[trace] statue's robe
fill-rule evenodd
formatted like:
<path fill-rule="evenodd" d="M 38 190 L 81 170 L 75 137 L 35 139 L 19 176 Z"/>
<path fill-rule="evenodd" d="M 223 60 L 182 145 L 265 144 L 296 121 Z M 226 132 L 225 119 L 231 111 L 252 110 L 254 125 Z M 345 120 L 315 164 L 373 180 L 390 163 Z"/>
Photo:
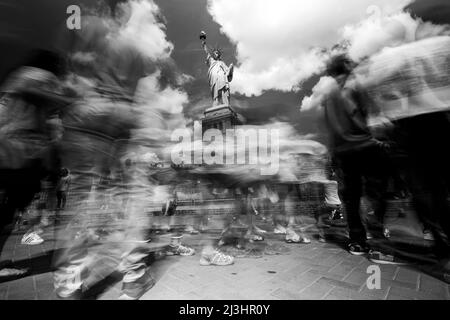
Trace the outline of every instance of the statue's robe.
<path fill-rule="evenodd" d="M 209 67 L 208 73 L 209 83 L 211 90 L 211 94 L 213 102 L 217 103 L 220 95 L 219 93 L 227 88 L 228 83 L 229 69 L 225 63 L 220 60 L 216 60 L 209 55 L 208 55 L 207 59 L 207 63 Z"/>

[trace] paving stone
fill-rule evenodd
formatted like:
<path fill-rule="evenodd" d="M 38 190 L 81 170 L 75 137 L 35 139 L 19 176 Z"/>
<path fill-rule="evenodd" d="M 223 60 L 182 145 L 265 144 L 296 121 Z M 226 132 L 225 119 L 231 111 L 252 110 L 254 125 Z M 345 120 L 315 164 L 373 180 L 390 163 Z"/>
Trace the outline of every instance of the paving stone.
<path fill-rule="evenodd" d="M 319 283 L 323 283 L 327 284 L 331 286 L 337 287 L 354 290 L 357 291 L 360 289 L 360 286 L 351 283 L 333 279 L 326 277 L 321 277 L 318 281 Z"/>
<path fill-rule="evenodd" d="M 220 300 L 218 293 L 222 291 L 230 290 L 229 289 L 229 287 L 222 284 L 216 284 L 218 283 L 215 284 L 207 285 L 188 292 L 190 294 L 196 294 L 202 297 L 203 300 Z"/>
<path fill-rule="evenodd" d="M 309 270 L 303 274 L 291 280 L 290 284 L 291 283 L 295 285 L 298 284 L 302 287 L 306 287 L 319 280 L 322 276 L 323 275 L 318 273 L 313 270 Z"/>
<path fill-rule="evenodd" d="M 175 277 L 169 274 L 165 276 L 164 276 L 159 282 L 168 288 L 172 289 L 172 290 L 181 294 L 186 293 L 195 289 L 196 289 L 196 286 L 189 282 Z"/>
<path fill-rule="evenodd" d="M 334 287 L 328 283 L 318 281 L 307 287 L 300 292 L 300 299 L 305 300 L 318 300 L 322 298 L 328 294 L 331 290 Z"/>
<path fill-rule="evenodd" d="M 408 299 L 427 300 L 446 300 L 446 297 L 440 296 L 435 294 L 427 293 L 422 292 L 405 288 L 395 287 L 391 287 L 389 294 L 395 295 L 396 296 L 400 296 Z"/>
<path fill-rule="evenodd" d="M 330 272 L 325 271 L 321 271 L 319 267 L 317 271 L 317 269 L 313 267 L 309 272 L 312 274 L 316 274 L 327 278 L 332 279 L 339 281 L 343 279 L 344 278 L 340 275 L 334 274 Z"/>
<path fill-rule="evenodd" d="M 381 281 L 381 287 L 393 287 L 404 288 L 414 290 L 417 288 L 417 284 L 408 282 L 403 282 L 395 280 L 387 280 L 382 278 Z"/>
<path fill-rule="evenodd" d="M 348 300 L 348 299 L 353 300 L 380 300 L 382 299 L 376 297 L 376 296 L 354 290 L 336 287 L 337 288 L 332 289 L 329 294 L 333 296 L 341 297 L 342 298 Z"/>
<path fill-rule="evenodd" d="M 298 277 L 307 271 L 311 269 L 311 267 L 310 265 L 302 264 L 295 267 L 295 272 L 292 268 L 278 274 L 275 277 L 281 280 L 285 281 L 289 281 L 294 278 Z"/>
<path fill-rule="evenodd" d="M 35 289 L 35 287 L 33 277 L 29 276 L 31 277 L 28 277 L 12 281 L 9 282 L 9 291 L 23 290 L 24 291 L 34 291 Z"/>
<path fill-rule="evenodd" d="M 280 288 L 271 293 L 270 295 L 280 299 L 283 300 L 301 300 L 301 296 L 297 293 L 286 289 Z"/>
<path fill-rule="evenodd" d="M 182 295 L 183 300 L 201 300 L 204 298 L 199 294 L 198 294 L 195 292 L 189 292 L 187 293 Z"/>
<path fill-rule="evenodd" d="M 45 249 L 41 246 L 43 245 L 39 245 L 35 246 L 28 246 L 29 254 L 31 258 L 39 256 L 45 253 Z"/>
<path fill-rule="evenodd" d="M 363 287 L 360 291 L 361 294 L 372 296 L 377 299 L 385 299 L 390 289 L 390 287 L 388 286 L 383 286 L 383 281 L 382 281 L 380 289 L 370 289 L 366 287 L 368 286 L 363 286 Z"/>
<path fill-rule="evenodd" d="M 350 274 L 349 273 L 355 268 L 354 265 L 346 263 L 341 262 L 330 269 L 329 270 L 330 273 L 341 276 L 341 279 Z"/>
<path fill-rule="evenodd" d="M 411 300 L 411 299 L 401 296 L 395 294 L 389 293 L 386 300 Z"/>
<path fill-rule="evenodd" d="M 405 268 L 400 268 L 399 272 L 396 275 L 394 279 L 395 280 L 400 282 L 413 284 L 417 286 L 415 287 L 418 287 L 418 281 L 419 273 L 415 272 L 417 271 L 412 271 Z"/>
<path fill-rule="evenodd" d="M 56 299 L 56 295 L 54 291 L 55 290 L 40 290 L 42 291 L 37 291 L 36 295 L 36 299 L 39 300 L 52 300 Z"/>
<path fill-rule="evenodd" d="M 423 292 L 427 292 L 441 296 L 449 298 L 448 293 L 448 285 L 441 281 L 437 279 L 427 275 L 423 274 L 420 275 L 419 286 L 419 290 Z"/>
<path fill-rule="evenodd" d="M 12 280 L 9 284 L 7 299 L 10 300 L 34 300 L 38 297 L 36 297 L 36 292 L 35 290 L 33 281 L 31 277 L 30 277 L 22 279 L 13 281 Z"/>
<path fill-rule="evenodd" d="M 359 271 L 355 270 L 354 270 L 342 280 L 342 281 L 361 287 L 365 284 L 367 280 L 369 275 L 367 273 L 363 273 Z"/>
<path fill-rule="evenodd" d="M 140 300 L 164 300 L 175 299 L 179 297 L 180 295 L 176 292 L 168 288 L 161 284 L 157 284 L 140 298 L 142 299 Z"/>
<path fill-rule="evenodd" d="M 28 260 L 30 257 L 29 252 L 27 248 L 17 248 L 14 252 L 14 261 L 17 262 L 21 260 Z"/>
<path fill-rule="evenodd" d="M 8 286 L 6 285 L 2 286 L 0 286 L 0 300 L 5 300 L 7 296 L 7 294 Z"/>
<path fill-rule="evenodd" d="M 38 291 L 51 291 L 55 288 L 54 287 L 53 278 L 52 280 L 42 281 L 44 280 L 38 281 L 35 280 L 35 289 Z"/>
<path fill-rule="evenodd" d="M 330 293 L 326 295 L 323 299 L 324 300 L 340 300 L 338 301 L 347 300 L 353 300 L 349 298 L 350 297 L 342 296 L 338 295 L 334 293 Z"/>

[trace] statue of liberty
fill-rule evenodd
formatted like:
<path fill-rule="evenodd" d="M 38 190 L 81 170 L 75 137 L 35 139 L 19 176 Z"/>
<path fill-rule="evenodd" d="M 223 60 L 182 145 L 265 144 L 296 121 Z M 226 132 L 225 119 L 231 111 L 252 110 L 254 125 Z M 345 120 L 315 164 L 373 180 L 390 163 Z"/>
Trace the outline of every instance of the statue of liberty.
<path fill-rule="evenodd" d="M 216 48 L 210 51 L 206 43 L 206 33 L 202 31 L 200 34 L 200 38 L 202 41 L 202 45 L 204 50 L 207 55 L 207 59 L 206 62 L 209 68 L 208 73 L 209 83 L 211 92 L 211 96 L 213 101 L 213 107 L 221 105 L 230 105 L 230 88 L 229 84 L 233 78 L 233 73 L 234 67 L 232 63 L 228 67 L 221 59 L 222 54 L 220 50 Z"/>

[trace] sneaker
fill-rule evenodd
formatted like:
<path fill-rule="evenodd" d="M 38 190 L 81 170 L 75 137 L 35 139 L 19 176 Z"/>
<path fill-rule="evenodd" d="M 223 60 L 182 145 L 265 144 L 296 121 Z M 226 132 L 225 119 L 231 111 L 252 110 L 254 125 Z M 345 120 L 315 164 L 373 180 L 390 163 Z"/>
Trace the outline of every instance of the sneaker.
<path fill-rule="evenodd" d="M 27 269 L 8 268 L 3 268 L 1 269 L 0 270 L 0 278 L 5 277 L 13 277 L 25 275 L 28 271 Z"/>
<path fill-rule="evenodd" d="M 57 299 L 66 300 L 81 300 L 82 297 L 87 288 L 84 285 L 83 281 L 89 277 L 89 269 L 82 265 L 70 265 L 72 266 L 63 267 L 59 268 L 54 272 L 53 277 L 55 292 Z"/>
<path fill-rule="evenodd" d="M 187 256 L 191 256 L 195 255 L 195 250 L 192 248 L 185 246 L 182 245 L 174 246 L 169 245 L 169 249 L 167 250 L 166 255 L 170 256 L 174 255 Z"/>
<path fill-rule="evenodd" d="M 216 250 L 209 254 L 203 253 L 200 260 L 200 265 L 205 266 L 213 265 L 220 266 L 224 266 L 231 265 L 234 263 L 234 259 L 231 255 L 227 255 L 217 250 Z"/>
<path fill-rule="evenodd" d="M 137 280 L 133 282 L 124 282 L 122 286 L 122 293 L 119 298 L 119 300 L 137 300 L 140 298 L 149 290 L 155 285 L 155 281 L 147 271 L 142 277 Z"/>
<path fill-rule="evenodd" d="M 368 253 L 368 250 L 366 246 L 361 245 L 357 243 L 352 243 L 348 245 L 348 250 L 350 254 L 358 256 L 364 255 Z"/>
<path fill-rule="evenodd" d="M 22 245 L 38 245 L 43 243 L 45 241 L 39 235 L 37 232 L 32 232 L 25 234 L 22 239 L 21 242 Z"/>
<path fill-rule="evenodd" d="M 83 296 L 83 292 L 82 289 L 78 289 L 74 291 L 67 295 L 61 294 L 62 293 L 55 292 L 55 297 L 56 295 L 57 300 L 81 300 Z"/>
<path fill-rule="evenodd" d="M 427 241 L 435 241 L 435 238 L 433 234 L 430 230 L 424 230 L 423 235 L 423 239 Z"/>
<path fill-rule="evenodd" d="M 277 225 L 274 230 L 274 232 L 273 230 L 274 234 L 285 234 L 287 233 L 287 229 L 284 227 L 280 225 Z"/>
<path fill-rule="evenodd" d="M 289 232 L 286 236 L 285 241 L 288 243 L 298 243 L 309 244 L 312 242 L 307 237 L 301 236 L 295 232 Z"/>
<path fill-rule="evenodd" d="M 399 259 L 392 255 L 388 254 L 383 254 L 382 252 L 371 250 L 368 256 L 369 260 L 375 263 L 380 264 L 402 265 L 406 265 L 407 263 L 403 261 L 400 261 Z"/>
<path fill-rule="evenodd" d="M 256 234 L 248 233 L 243 237 L 246 239 L 250 241 L 251 242 L 259 242 L 264 241 L 264 237 L 260 235 Z"/>

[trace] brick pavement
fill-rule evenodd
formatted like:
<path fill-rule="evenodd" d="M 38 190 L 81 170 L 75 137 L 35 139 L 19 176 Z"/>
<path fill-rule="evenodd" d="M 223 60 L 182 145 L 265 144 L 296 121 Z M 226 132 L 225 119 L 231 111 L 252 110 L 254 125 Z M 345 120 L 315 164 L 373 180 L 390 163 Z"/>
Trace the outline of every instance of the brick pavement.
<path fill-rule="evenodd" d="M 152 265 L 151 271 L 158 283 L 141 298 L 145 300 L 172 299 L 200 300 L 205 299 L 272 300 L 301 299 L 346 300 L 350 299 L 363 300 L 384 300 L 417 299 L 450 300 L 450 286 L 443 282 L 422 272 L 416 266 L 401 266 L 381 265 L 381 290 L 369 290 L 366 285 L 368 266 L 373 264 L 365 258 L 350 255 L 338 244 L 330 243 L 324 244 L 314 240 L 311 245 L 283 244 L 281 236 L 269 235 L 265 242 L 272 244 L 282 244 L 290 249 L 289 254 L 277 255 L 264 255 L 259 258 L 238 258 L 234 265 L 225 267 L 199 266 L 199 254 L 191 257 L 166 257 L 156 260 Z M 51 253 L 54 243 L 51 239 L 38 246 L 24 246 L 20 244 L 21 233 L 9 237 L 4 247 L 0 260 L 13 260 L 20 266 L 30 266 L 32 273 L 24 278 L 0 283 L 0 299 L 54 299 L 51 268 Z M 113 272 L 114 267 L 101 262 L 102 268 L 96 269 L 93 275 L 93 282 L 106 277 L 102 283 L 93 288 L 92 299 L 117 299 L 120 293 L 120 275 Z M 185 242 L 194 246 L 199 250 L 198 244 L 205 235 L 190 236 L 185 236 Z M 218 235 L 210 234 L 206 236 L 214 239 Z"/>

